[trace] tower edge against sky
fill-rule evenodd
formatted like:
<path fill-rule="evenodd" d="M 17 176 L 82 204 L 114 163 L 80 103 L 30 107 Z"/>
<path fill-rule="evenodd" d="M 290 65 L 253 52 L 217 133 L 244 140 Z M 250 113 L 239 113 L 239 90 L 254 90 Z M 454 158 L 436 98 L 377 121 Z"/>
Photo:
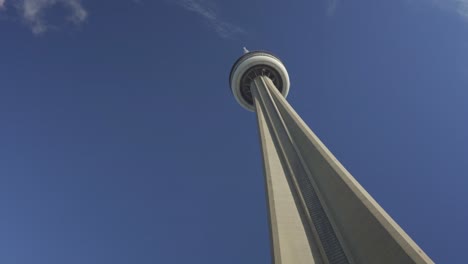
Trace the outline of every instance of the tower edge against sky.
<path fill-rule="evenodd" d="M 282 62 L 272 54 L 265 52 L 250 52 L 245 54 L 234 64 L 230 77 L 231 88 L 236 99 L 244 108 L 256 112 L 262 149 L 268 205 L 273 260 L 275 264 L 298 263 L 329 263 L 333 264 L 358 263 L 434 263 L 378 204 L 339 162 L 298 115 L 285 99 L 289 90 L 289 76 Z"/>

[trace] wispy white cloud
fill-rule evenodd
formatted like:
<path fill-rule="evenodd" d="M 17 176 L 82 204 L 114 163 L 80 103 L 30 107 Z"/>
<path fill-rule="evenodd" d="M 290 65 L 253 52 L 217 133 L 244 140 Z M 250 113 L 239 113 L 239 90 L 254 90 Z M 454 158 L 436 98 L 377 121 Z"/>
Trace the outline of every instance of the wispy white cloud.
<path fill-rule="evenodd" d="M 433 2 L 441 8 L 451 11 L 455 12 L 459 15 L 464 19 L 468 21 L 468 0 L 432 0 Z"/>
<path fill-rule="evenodd" d="M 338 4 L 339 0 L 327 0 L 327 13 L 328 15 L 332 15 L 334 14 Z"/>
<path fill-rule="evenodd" d="M 53 26 L 47 23 L 46 16 L 46 11 L 56 5 L 60 5 L 68 10 L 67 20 L 73 24 L 77 25 L 85 21 L 87 17 L 87 13 L 80 0 L 0 0 L 0 8 L 5 6 L 7 2 L 16 8 L 24 21 L 31 29 L 34 34 L 40 34 L 45 32 Z"/>
<path fill-rule="evenodd" d="M 214 9 L 210 7 L 209 3 L 205 0 L 175 0 L 174 2 L 186 10 L 195 13 L 205 19 L 208 23 L 215 31 L 220 37 L 225 38 L 232 38 L 239 34 L 246 33 L 243 29 L 233 24 L 227 22 L 222 19 Z"/>

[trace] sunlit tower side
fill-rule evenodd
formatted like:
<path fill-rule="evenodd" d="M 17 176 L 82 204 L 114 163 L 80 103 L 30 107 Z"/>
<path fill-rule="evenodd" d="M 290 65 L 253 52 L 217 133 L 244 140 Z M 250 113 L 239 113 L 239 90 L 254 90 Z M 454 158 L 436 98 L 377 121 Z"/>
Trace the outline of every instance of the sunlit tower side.
<path fill-rule="evenodd" d="M 364 189 L 339 162 L 298 115 L 285 99 L 290 89 L 289 75 L 283 63 L 271 53 L 262 51 L 249 52 L 244 48 L 245 54 L 236 61 L 230 73 L 230 85 L 234 96 L 241 106 L 248 110 L 256 112 L 261 142 L 268 204 L 273 263 L 278 264 L 298 264 L 313 263 L 336 264 L 357 263 L 383 264 L 434 263 Z"/>

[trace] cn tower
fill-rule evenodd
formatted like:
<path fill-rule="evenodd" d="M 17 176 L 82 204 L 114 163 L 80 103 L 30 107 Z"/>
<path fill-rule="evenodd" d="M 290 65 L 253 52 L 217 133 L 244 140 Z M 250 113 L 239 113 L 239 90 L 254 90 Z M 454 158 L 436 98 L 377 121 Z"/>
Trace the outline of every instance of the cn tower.
<path fill-rule="evenodd" d="M 339 162 L 294 110 L 286 100 L 290 87 L 289 75 L 284 65 L 279 58 L 269 52 L 261 51 L 250 52 L 245 49 L 245 53 L 233 65 L 229 80 L 232 93 L 239 104 L 247 110 L 256 112 L 262 150 L 265 182 L 267 197 L 273 264 L 309 264 L 313 263 L 328 264 L 387 264 L 434 263 Z"/>

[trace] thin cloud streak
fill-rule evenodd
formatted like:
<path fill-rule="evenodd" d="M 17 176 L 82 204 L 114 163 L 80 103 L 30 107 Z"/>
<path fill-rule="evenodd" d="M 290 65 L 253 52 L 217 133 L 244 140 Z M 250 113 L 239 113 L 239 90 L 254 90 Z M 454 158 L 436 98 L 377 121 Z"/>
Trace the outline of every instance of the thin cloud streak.
<path fill-rule="evenodd" d="M 0 0 L 0 8 L 5 7 L 5 3 L 8 2 L 17 9 L 23 20 L 31 29 L 34 34 L 41 34 L 54 27 L 53 25 L 49 25 L 45 17 L 48 9 L 56 5 L 60 5 L 66 8 L 70 14 L 66 17 L 68 21 L 75 25 L 80 24 L 86 20 L 87 16 L 87 12 L 81 3 L 81 0 Z"/>
<path fill-rule="evenodd" d="M 339 0 L 327 0 L 328 4 L 327 11 L 327 15 L 331 16 L 334 15 L 335 11 L 337 7 L 338 3 Z"/>
<path fill-rule="evenodd" d="M 205 19 L 209 24 L 221 38 L 228 39 L 232 38 L 236 35 L 241 34 L 246 32 L 243 29 L 237 26 L 227 22 L 220 18 L 218 14 L 212 9 L 207 6 L 205 0 L 176 0 L 175 3 L 186 10 L 195 13 Z"/>
<path fill-rule="evenodd" d="M 454 11 L 464 19 L 468 21 L 468 0 L 435 0 L 435 3 L 441 7 L 447 9 L 453 10 Z"/>

